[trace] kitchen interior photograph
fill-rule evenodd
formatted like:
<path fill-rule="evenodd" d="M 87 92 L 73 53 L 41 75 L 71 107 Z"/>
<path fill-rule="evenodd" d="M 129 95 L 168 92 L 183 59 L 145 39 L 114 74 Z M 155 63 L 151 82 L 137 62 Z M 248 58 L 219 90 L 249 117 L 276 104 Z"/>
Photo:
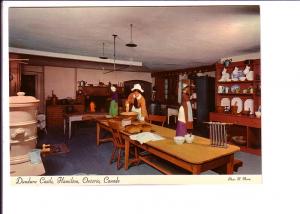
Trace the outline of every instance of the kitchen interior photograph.
<path fill-rule="evenodd" d="M 8 27 L 9 43 L 9 85 L 9 89 L 10 176 L 69 175 L 182 175 L 199 174 L 208 175 L 233 174 L 262 175 L 261 140 L 261 110 L 260 7 L 255 5 L 220 6 L 134 7 L 9 7 Z"/>

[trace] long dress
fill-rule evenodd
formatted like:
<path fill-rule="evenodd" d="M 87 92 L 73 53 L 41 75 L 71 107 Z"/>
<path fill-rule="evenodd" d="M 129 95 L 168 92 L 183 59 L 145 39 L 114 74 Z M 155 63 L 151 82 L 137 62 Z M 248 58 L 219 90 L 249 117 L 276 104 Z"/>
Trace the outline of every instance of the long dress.
<path fill-rule="evenodd" d="M 182 97 L 182 103 L 179 109 L 178 116 L 176 131 L 176 136 L 183 136 L 187 134 L 188 130 L 194 129 L 193 128 L 193 117 L 191 103 L 188 95 L 187 94 L 183 94 Z"/>
<path fill-rule="evenodd" d="M 110 103 L 109 111 L 109 115 L 113 116 L 113 117 L 118 115 L 118 95 L 115 91 L 112 96 L 112 99 Z"/>

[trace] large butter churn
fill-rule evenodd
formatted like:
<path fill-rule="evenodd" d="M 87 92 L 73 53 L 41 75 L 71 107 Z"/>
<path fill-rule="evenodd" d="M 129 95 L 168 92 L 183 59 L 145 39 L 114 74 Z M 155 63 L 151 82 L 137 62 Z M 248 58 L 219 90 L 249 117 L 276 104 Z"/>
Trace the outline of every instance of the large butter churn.
<path fill-rule="evenodd" d="M 16 164 L 26 162 L 30 160 L 28 153 L 32 151 L 36 146 L 37 140 L 37 115 L 39 100 L 31 96 L 25 96 L 25 92 L 18 92 L 17 95 L 19 96 L 12 96 L 9 98 L 10 106 L 10 164 Z"/>

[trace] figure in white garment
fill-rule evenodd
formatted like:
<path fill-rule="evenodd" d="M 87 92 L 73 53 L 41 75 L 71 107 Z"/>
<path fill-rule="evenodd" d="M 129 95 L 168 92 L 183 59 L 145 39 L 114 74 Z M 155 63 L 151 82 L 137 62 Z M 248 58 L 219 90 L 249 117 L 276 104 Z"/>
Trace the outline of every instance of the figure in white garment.
<path fill-rule="evenodd" d="M 183 83 L 182 96 L 182 102 L 180 108 L 179 108 L 177 125 L 176 132 L 176 136 L 184 136 L 188 133 L 192 133 L 193 125 L 193 115 L 191 103 L 189 93 L 190 95 L 190 88 L 187 84 Z"/>

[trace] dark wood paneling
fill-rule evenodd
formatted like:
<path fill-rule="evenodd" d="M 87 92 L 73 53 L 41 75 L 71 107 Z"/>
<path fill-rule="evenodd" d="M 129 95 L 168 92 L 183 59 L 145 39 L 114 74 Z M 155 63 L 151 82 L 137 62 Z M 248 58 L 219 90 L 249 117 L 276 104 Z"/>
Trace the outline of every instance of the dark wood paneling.
<path fill-rule="evenodd" d="M 164 91 L 164 78 L 159 77 L 155 77 L 155 82 L 156 94 L 155 101 L 160 103 L 164 103 L 165 102 Z"/>

